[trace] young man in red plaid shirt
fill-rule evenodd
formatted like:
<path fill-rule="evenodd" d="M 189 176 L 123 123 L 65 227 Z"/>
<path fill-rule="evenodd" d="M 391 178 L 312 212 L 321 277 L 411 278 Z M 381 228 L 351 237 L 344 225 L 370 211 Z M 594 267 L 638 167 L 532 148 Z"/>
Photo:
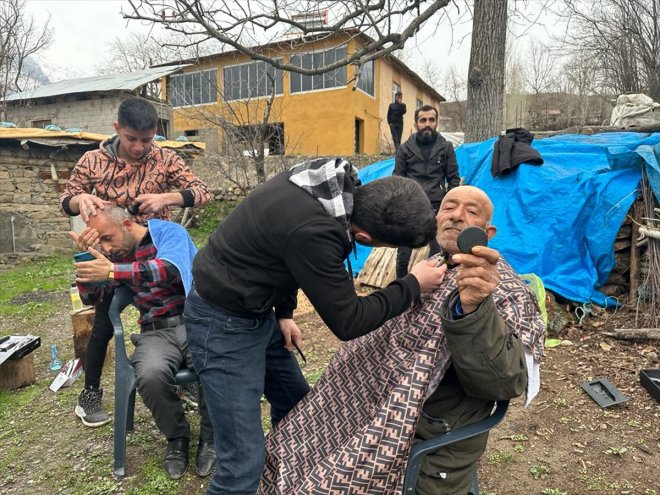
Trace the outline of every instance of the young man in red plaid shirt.
<path fill-rule="evenodd" d="M 169 476 L 174 479 L 182 477 L 188 467 L 189 428 L 180 399 L 176 393 L 174 375 L 182 366 L 193 369 L 182 315 L 186 296 L 192 285 L 191 265 L 196 249 L 186 230 L 178 224 L 155 219 L 149 220 L 146 227 L 134 222 L 128 213 L 116 206 L 108 206 L 90 218 L 80 236 L 72 235 L 79 245 L 84 243 L 92 236 L 96 236 L 101 253 L 90 246 L 89 252 L 96 258 L 92 261 L 76 263 L 77 283 L 84 303 L 93 303 L 120 284 L 130 287 L 135 294 L 133 301 L 140 312 L 139 324 L 143 333 L 131 335 L 131 340 L 135 345 L 132 362 L 136 372 L 137 389 L 153 416 L 157 426 L 168 440 L 164 466 Z M 202 396 L 200 400 L 201 427 L 196 460 L 196 472 L 201 476 L 209 475 L 215 464 L 215 455 L 212 428 Z"/>

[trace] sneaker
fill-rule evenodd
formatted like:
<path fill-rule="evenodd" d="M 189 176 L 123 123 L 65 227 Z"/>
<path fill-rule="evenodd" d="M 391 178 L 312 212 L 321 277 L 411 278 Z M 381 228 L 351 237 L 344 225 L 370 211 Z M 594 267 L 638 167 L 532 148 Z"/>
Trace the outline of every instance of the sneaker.
<path fill-rule="evenodd" d="M 92 427 L 99 427 L 111 421 L 108 413 L 103 408 L 102 403 L 103 389 L 91 388 L 86 388 L 81 391 L 75 411 L 75 413 L 82 421 L 85 426 Z"/>

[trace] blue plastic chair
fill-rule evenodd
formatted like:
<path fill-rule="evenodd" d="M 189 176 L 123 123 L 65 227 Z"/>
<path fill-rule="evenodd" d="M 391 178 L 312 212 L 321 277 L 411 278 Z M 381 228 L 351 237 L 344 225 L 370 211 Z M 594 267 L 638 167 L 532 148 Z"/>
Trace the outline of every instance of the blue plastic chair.
<path fill-rule="evenodd" d="M 419 472 L 424 456 L 435 452 L 442 448 L 451 444 L 477 436 L 487 432 L 499 424 L 506 414 L 510 400 L 497 401 L 495 408 L 489 417 L 475 423 L 451 430 L 439 436 L 417 443 L 411 448 L 405 474 L 403 492 L 404 495 L 414 495 Z M 475 464 L 472 474 L 472 479 L 470 491 L 472 495 L 479 495 L 477 471 Z"/>
<path fill-rule="evenodd" d="M 115 292 L 109 310 L 109 316 L 114 329 L 116 362 L 115 367 L 114 457 L 114 476 L 121 478 L 126 476 L 125 468 L 126 458 L 126 433 L 133 430 L 136 387 L 136 381 L 135 372 L 126 350 L 123 327 L 121 320 L 121 313 L 133 300 L 134 293 L 128 286 L 121 286 Z M 177 384 L 188 384 L 197 381 L 197 375 L 188 369 L 182 369 L 177 372 L 175 379 Z"/>

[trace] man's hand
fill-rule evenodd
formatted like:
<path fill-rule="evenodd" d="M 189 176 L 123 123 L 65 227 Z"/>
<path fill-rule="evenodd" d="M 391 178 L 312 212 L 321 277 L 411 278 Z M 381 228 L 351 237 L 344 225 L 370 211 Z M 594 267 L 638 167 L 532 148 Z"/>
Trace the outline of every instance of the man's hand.
<path fill-rule="evenodd" d="M 108 260 L 105 256 L 90 246 L 87 250 L 96 258 L 93 261 L 79 262 L 75 264 L 76 268 L 76 282 L 86 283 L 97 282 L 102 282 L 108 280 L 108 276 L 110 271 L 114 266 L 112 262 Z"/>
<path fill-rule="evenodd" d="M 500 281 L 499 273 L 496 266 L 500 258 L 499 252 L 491 248 L 481 246 L 477 246 L 472 249 L 472 254 L 457 254 L 452 256 L 452 261 L 460 265 L 457 275 L 456 280 L 462 307 L 465 314 L 472 313 L 488 297 L 493 294 Z"/>
<path fill-rule="evenodd" d="M 97 246 L 99 239 L 98 231 L 93 228 L 87 227 L 82 230 L 80 234 L 75 233 L 77 232 L 70 231 L 69 234 L 75 243 L 79 251 L 87 251 L 88 247 Z"/>
<path fill-rule="evenodd" d="M 89 220 L 90 216 L 95 216 L 97 213 L 97 209 L 103 210 L 105 206 L 113 203 L 104 201 L 97 196 L 85 193 L 83 193 L 73 197 L 69 203 L 69 207 L 73 212 L 77 209 L 82 219 L 86 224 Z"/>
<path fill-rule="evenodd" d="M 172 205 L 183 206 L 183 198 L 181 194 L 182 193 L 174 192 L 172 193 L 159 193 L 141 194 L 135 198 L 134 203 L 140 203 L 139 210 L 140 213 L 157 213 L 166 207 Z"/>
<path fill-rule="evenodd" d="M 439 288 L 445 276 L 448 267 L 444 264 L 439 267 L 436 266 L 437 262 L 433 260 L 424 260 L 414 265 L 410 271 L 411 274 L 414 275 L 418 282 L 422 293 L 428 293 Z"/>
<path fill-rule="evenodd" d="M 302 336 L 301 332 L 299 328 L 293 319 L 281 318 L 278 322 L 285 341 L 285 348 L 290 352 L 294 352 L 296 344 L 299 348 L 302 343 Z"/>

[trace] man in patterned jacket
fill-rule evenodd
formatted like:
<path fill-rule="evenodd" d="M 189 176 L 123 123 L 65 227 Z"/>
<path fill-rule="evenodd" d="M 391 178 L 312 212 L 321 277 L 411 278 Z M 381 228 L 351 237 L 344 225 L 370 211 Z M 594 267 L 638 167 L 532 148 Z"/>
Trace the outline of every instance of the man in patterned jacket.
<path fill-rule="evenodd" d="M 59 201 L 61 211 L 68 216 L 80 215 L 85 222 L 106 204 L 111 203 L 124 208 L 134 203 L 139 203 L 139 212 L 136 216 L 136 222 L 143 224 L 150 218 L 170 219 L 169 206 L 193 207 L 206 203 L 212 196 L 207 186 L 191 172 L 180 156 L 173 151 L 158 147 L 153 141 L 158 128 L 158 116 L 155 108 L 146 99 L 131 97 L 122 102 L 118 110 L 118 120 L 114 123 L 115 135 L 101 143 L 99 149 L 85 153 L 73 170 Z"/>
<path fill-rule="evenodd" d="M 267 461 L 258 493 L 285 495 L 300 493 L 331 495 L 335 493 L 374 493 L 392 495 L 401 493 L 407 455 L 413 443 L 482 419 L 490 414 L 494 401 L 515 397 L 527 390 L 528 403 L 538 390 L 540 360 L 543 354 L 543 324 L 535 296 L 495 249 L 475 246 L 470 254 L 459 253 L 457 237 L 461 230 L 472 225 L 481 227 L 493 238 L 496 230 L 491 221 L 493 206 L 484 192 L 472 186 L 458 186 L 447 193 L 438 212 L 438 239 L 448 263 L 445 279 L 433 293 L 422 295 L 419 302 L 372 333 L 344 344 L 335 355 L 321 379 L 295 410 L 280 422 L 267 439 Z M 420 495 L 466 495 L 469 491 L 471 469 L 485 450 L 487 438 L 486 434 L 454 444 L 427 457 L 421 468 L 416 491 Z"/>
<path fill-rule="evenodd" d="M 206 185 L 195 176 L 175 152 L 156 146 L 153 142 L 158 124 L 158 115 L 152 104 L 142 98 L 131 97 L 122 102 L 118 111 L 118 119 L 114 126 L 116 134 L 100 144 L 99 149 L 85 153 L 74 169 L 59 199 L 60 209 L 65 215 L 74 216 L 79 214 L 85 223 L 108 204 L 114 204 L 124 208 L 134 203 L 140 204 L 138 213 L 134 217 L 135 221 L 144 225 L 149 218 L 170 219 L 169 206 L 199 206 L 211 199 L 212 195 Z M 76 412 L 85 426 L 94 427 L 102 426 L 110 421 L 110 417 L 102 405 L 103 390 L 99 387 L 107 346 L 113 334 L 112 325 L 108 316 L 108 308 L 113 294 L 106 294 L 95 302 L 95 319 L 86 350 L 85 375 L 85 385 L 76 405 Z M 78 244 L 81 251 L 97 244 L 98 238 L 93 231 L 86 236 L 80 236 Z"/>

